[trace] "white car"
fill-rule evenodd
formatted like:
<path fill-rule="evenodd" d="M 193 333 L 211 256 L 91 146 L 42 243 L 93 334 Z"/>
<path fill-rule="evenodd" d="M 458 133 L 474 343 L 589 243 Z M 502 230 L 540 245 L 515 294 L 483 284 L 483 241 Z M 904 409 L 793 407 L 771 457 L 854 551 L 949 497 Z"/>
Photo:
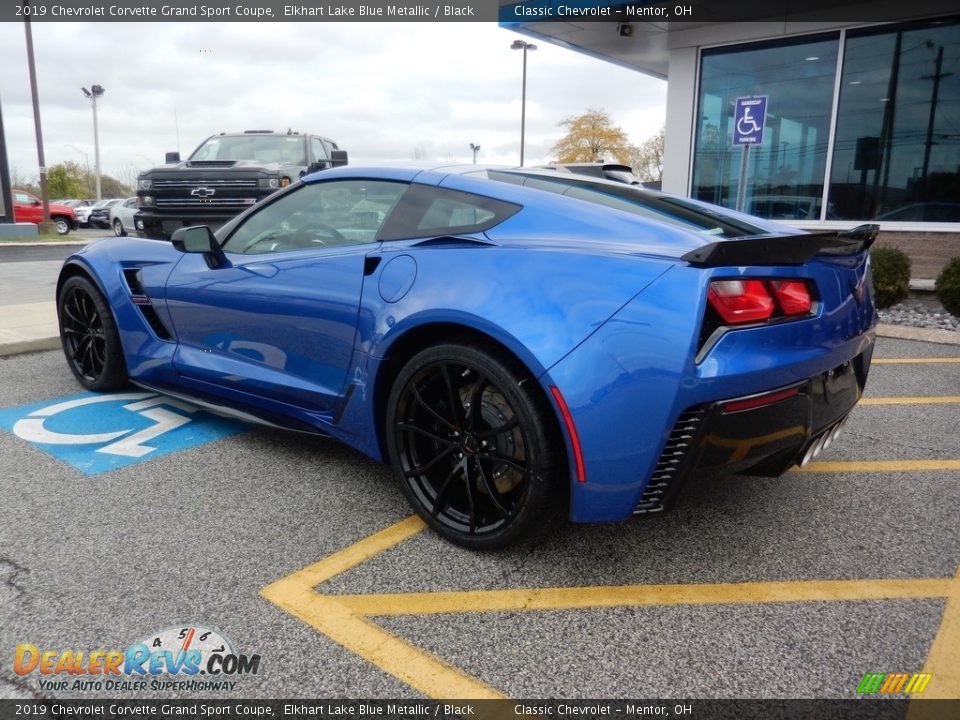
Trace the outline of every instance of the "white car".
<path fill-rule="evenodd" d="M 115 235 L 119 237 L 127 235 L 127 232 L 134 229 L 134 216 L 138 210 L 138 198 L 135 196 L 126 199 L 122 202 L 111 206 L 109 210 L 110 218 L 110 223 L 114 231 Z"/>
<path fill-rule="evenodd" d="M 83 200 L 80 205 L 74 206 L 74 209 L 79 225 L 83 227 L 87 227 L 89 223 L 89 217 L 95 204 L 93 201 Z"/>

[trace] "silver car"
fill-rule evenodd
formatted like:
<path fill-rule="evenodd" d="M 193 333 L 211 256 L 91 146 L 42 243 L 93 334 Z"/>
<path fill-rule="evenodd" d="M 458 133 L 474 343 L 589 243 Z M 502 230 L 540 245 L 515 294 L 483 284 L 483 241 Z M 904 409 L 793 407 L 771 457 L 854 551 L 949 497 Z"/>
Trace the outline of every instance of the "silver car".
<path fill-rule="evenodd" d="M 127 235 L 128 230 L 134 230 L 134 216 L 138 209 L 137 196 L 126 198 L 123 202 L 114 205 L 109 208 L 110 218 L 110 223 L 114 231 L 115 235 L 119 237 Z"/>

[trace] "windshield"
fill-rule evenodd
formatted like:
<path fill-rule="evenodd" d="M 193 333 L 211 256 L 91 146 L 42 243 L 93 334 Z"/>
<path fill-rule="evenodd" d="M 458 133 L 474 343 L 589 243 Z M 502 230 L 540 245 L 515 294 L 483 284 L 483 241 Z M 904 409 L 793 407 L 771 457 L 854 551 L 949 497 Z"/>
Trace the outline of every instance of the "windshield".
<path fill-rule="evenodd" d="M 287 135 L 246 134 L 239 136 L 216 136 L 208 139 L 190 156 L 189 161 L 256 161 L 264 163 L 275 163 L 305 165 L 305 140 L 303 136 Z"/>

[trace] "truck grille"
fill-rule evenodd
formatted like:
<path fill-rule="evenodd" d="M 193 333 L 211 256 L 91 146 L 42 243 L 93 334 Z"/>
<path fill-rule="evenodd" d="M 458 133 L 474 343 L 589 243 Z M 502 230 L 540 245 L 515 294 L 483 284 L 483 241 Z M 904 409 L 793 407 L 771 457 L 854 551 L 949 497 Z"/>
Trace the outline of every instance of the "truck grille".
<path fill-rule="evenodd" d="M 153 187 L 157 189 L 175 189 L 205 187 L 216 189 L 224 189 L 257 188 L 258 183 L 257 179 L 202 179 L 192 178 L 190 179 L 171 179 L 167 180 L 159 179 L 153 181 Z"/>
<path fill-rule="evenodd" d="M 645 490 L 633 512 L 634 515 L 651 514 L 665 511 L 677 492 L 685 474 L 684 467 L 702 423 L 706 411 L 702 408 L 688 410 L 680 415 L 668 438 L 662 453 Z"/>
<path fill-rule="evenodd" d="M 214 197 L 201 199 L 197 198 L 173 198 L 155 197 L 155 204 L 156 208 L 174 209 L 179 208 L 191 209 L 208 208 L 245 208 L 254 204 L 256 198 L 250 197 L 243 198 L 229 197 L 218 198 Z"/>

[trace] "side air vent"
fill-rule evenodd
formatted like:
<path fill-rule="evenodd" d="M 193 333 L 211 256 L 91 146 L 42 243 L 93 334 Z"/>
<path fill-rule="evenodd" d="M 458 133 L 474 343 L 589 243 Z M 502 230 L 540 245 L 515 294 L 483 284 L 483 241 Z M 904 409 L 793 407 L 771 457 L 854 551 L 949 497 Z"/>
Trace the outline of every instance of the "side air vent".
<path fill-rule="evenodd" d="M 668 509 L 680 488 L 689 466 L 687 462 L 703 420 L 705 410 L 701 408 L 689 410 L 681 414 L 670 434 L 647 487 L 633 512 L 634 515 L 650 514 L 662 512 Z"/>
<path fill-rule="evenodd" d="M 123 269 L 123 274 L 131 294 L 137 296 L 145 296 L 146 294 L 141 281 L 141 273 L 140 269 L 134 268 Z"/>
<path fill-rule="evenodd" d="M 151 328 L 158 338 L 168 341 L 173 339 L 171 334 L 153 307 L 149 305 L 136 305 Z"/>
<path fill-rule="evenodd" d="M 145 320 L 157 337 L 166 341 L 171 341 L 174 337 L 159 316 L 146 293 L 142 283 L 141 270 L 137 268 L 127 268 L 123 270 L 123 275 L 131 295 L 131 300 L 143 316 Z"/>

